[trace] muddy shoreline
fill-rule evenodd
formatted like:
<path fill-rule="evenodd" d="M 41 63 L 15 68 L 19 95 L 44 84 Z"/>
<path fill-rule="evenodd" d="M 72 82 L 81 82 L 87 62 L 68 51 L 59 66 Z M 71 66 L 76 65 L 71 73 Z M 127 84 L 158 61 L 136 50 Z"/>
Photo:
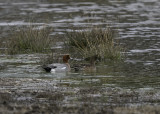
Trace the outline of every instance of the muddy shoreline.
<path fill-rule="evenodd" d="M 58 87 L 58 85 L 53 83 L 52 80 L 31 79 L 27 78 L 23 78 L 19 79 L 15 78 L 0 78 L 0 105 L 0 112 L 3 113 L 23 113 L 27 114 L 34 113 L 85 113 L 106 112 L 110 111 L 109 107 L 107 110 L 100 106 L 92 106 L 91 103 L 83 102 L 85 103 L 74 103 L 66 102 L 65 97 L 73 94 L 75 93 L 70 93 L 66 91 L 67 87 Z M 75 94 L 77 94 L 76 91 Z"/>
<path fill-rule="evenodd" d="M 125 113 L 129 114 L 130 113 L 136 113 L 155 114 L 160 111 L 160 106 L 158 105 L 155 106 L 151 103 L 145 104 L 145 103 L 135 107 L 133 102 L 137 102 L 139 96 L 136 92 L 121 94 L 118 95 L 118 93 L 110 88 L 110 91 L 108 88 L 108 97 L 110 93 L 113 98 L 98 97 L 99 93 L 104 94 L 104 90 L 99 90 L 98 88 L 92 87 L 83 89 L 75 87 L 72 87 L 66 84 L 54 83 L 56 82 L 52 79 L 48 79 L 28 78 L 0 78 L 0 113 L 5 114 L 10 114 L 14 113 L 19 114 L 42 113 L 66 113 L 64 114 L 71 113 L 86 114 L 90 113 L 94 114 L 109 113 L 114 114 Z M 130 102 L 134 105 L 132 106 L 127 106 L 126 104 Z M 97 103 L 99 102 L 96 100 L 101 100 L 101 103 Z"/>

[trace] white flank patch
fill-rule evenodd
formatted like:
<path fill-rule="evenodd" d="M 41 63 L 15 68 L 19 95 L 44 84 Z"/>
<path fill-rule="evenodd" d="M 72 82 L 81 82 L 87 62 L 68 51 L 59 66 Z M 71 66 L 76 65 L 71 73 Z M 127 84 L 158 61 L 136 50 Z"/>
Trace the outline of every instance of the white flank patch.
<path fill-rule="evenodd" d="M 66 69 L 66 67 L 62 67 L 61 69 Z"/>
<path fill-rule="evenodd" d="M 51 73 L 55 73 L 56 70 L 55 69 L 51 69 Z"/>

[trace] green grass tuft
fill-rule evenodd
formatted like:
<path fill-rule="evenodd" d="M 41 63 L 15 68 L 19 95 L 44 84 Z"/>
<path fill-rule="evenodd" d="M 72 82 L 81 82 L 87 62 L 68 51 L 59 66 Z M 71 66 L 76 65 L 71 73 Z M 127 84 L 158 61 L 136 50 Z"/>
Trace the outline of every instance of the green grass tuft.
<path fill-rule="evenodd" d="M 37 28 L 37 26 L 31 25 L 27 26 L 22 26 L 15 29 L 17 30 L 12 30 L 12 33 L 10 37 L 9 35 L 9 40 L 8 38 L 6 42 L 7 52 L 8 54 L 12 54 L 27 53 L 39 53 L 46 52 L 48 48 L 49 50 L 50 48 L 51 42 L 49 34 L 50 34 L 51 30 L 48 28 L 44 26 L 43 28 Z"/>
<path fill-rule="evenodd" d="M 121 59 L 121 53 L 122 49 L 119 44 L 119 43 L 116 42 L 115 37 L 117 37 L 117 31 L 113 30 L 109 27 L 104 29 L 100 28 L 93 28 L 89 31 L 85 30 L 81 30 L 77 32 L 78 31 L 73 30 L 72 32 L 68 32 L 67 31 L 66 36 L 68 40 L 67 45 L 68 45 L 77 52 L 83 57 L 86 58 L 97 56 L 100 60 L 110 59 L 115 60 Z"/>

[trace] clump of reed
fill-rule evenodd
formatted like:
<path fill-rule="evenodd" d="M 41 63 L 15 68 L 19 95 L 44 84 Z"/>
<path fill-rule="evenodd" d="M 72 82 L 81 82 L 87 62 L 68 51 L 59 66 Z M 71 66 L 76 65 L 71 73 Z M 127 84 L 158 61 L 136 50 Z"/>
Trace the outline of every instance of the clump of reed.
<path fill-rule="evenodd" d="M 112 29 L 111 27 L 104 28 L 100 28 L 94 27 L 96 28 L 91 28 L 91 30 L 82 30 L 78 31 L 78 32 L 74 30 L 72 32 L 68 32 L 67 31 L 66 36 L 68 40 L 67 45 L 68 45 L 77 52 L 84 58 L 92 58 L 102 60 L 110 59 L 115 60 L 121 59 L 121 51 L 122 49 L 119 44 L 115 39 L 116 36 L 117 38 L 117 31 Z"/>
<path fill-rule="evenodd" d="M 29 26 L 24 26 L 18 27 L 15 29 L 11 31 L 11 35 L 9 36 L 9 40 L 7 37 L 6 44 L 7 50 L 7 54 L 11 54 L 28 53 L 39 53 L 46 52 L 48 48 L 49 50 L 50 48 L 51 43 L 50 36 L 51 29 L 50 29 L 45 26 L 44 26 L 41 28 L 34 25 L 27 25 Z"/>

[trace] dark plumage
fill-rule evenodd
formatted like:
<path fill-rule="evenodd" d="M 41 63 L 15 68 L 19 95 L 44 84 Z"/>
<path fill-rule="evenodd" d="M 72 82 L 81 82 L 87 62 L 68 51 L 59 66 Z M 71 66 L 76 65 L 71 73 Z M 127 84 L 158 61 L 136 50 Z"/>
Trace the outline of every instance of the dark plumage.
<path fill-rule="evenodd" d="M 57 68 L 57 66 L 51 66 L 53 67 L 46 66 L 41 67 L 47 72 L 51 72 L 51 69 Z"/>

